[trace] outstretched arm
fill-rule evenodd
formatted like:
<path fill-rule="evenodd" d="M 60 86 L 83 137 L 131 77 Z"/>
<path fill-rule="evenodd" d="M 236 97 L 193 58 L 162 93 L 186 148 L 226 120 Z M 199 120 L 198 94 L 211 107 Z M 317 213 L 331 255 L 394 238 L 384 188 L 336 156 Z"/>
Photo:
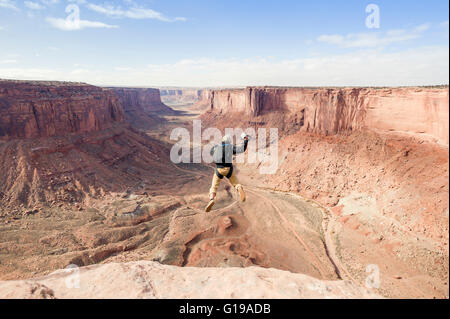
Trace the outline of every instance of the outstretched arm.
<path fill-rule="evenodd" d="M 234 145 L 233 148 L 233 153 L 234 155 L 245 152 L 247 148 L 248 144 L 248 137 L 247 137 L 245 138 L 244 139 L 244 143 L 239 145 L 239 146 Z"/>

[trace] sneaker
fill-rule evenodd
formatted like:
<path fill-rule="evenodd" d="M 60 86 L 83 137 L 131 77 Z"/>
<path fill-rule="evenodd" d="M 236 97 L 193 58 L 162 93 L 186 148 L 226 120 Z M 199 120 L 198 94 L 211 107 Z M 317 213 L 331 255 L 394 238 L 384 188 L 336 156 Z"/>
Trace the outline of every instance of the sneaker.
<path fill-rule="evenodd" d="M 241 202 L 245 202 L 246 199 L 245 194 L 243 188 L 244 187 L 239 187 L 238 190 L 240 197 Z"/>
<path fill-rule="evenodd" d="M 210 200 L 210 201 L 206 207 L 205 210 L 205 212 L 210 212 L 215 203 L 215 202 L 214 200 Z"/>

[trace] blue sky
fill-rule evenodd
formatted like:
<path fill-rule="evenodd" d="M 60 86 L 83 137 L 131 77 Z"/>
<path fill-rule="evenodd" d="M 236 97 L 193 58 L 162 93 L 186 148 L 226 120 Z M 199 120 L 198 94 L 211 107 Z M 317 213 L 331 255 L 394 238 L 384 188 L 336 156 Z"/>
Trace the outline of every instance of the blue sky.
<path fill-rule="evenodd" d="M 202 0 L 153 0 L 149 1 L 127 0 L 106 1 L 86 0 L 0 0 L 0 78 L 81 81 L 99 85 L 143 86 L 234 86 L 257 85 L 317 86 L 411 85 L 448 84 L 449 32 L 448 18 L 449 8 L 448 1 L 380 1 L 332 0 L 328 1 Z M 368 4 L 375 4 L 379 9 L 379 28 L 367 28 L 366 18 L 375 12 L 365 12 Z"/>

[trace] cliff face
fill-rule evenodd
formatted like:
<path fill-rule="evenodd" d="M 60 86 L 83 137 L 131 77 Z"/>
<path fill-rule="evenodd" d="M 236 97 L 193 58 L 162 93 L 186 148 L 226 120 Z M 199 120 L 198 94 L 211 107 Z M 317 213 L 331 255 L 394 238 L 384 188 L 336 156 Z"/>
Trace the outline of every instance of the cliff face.
<path fill-rule="evenodd" d="M 150 116 L 143 112 L 149 110 L 155 111 L 171 109 L 161 103 L 158 89 L 120 89 L 118 94 L 111 90 L 79 83 L 24 81 L 6 81 L 0 81 L 0 155 L 0 214 L 5 213 L 11 215 L 20 214 L 20 205 L 30 207 L 56 202 L 70 203 L 83 201 L 95 194 L 102 194 L 106 191 L 125 189 L 141 180 L 150 180 L 154 174 L 149 172 L 146 178 L 148 167 L 156 167 L 168 153 L 167 149 L 158 142 L 144 136 L 130 127 L 125 120 L 133 114 L 140 118 L 143 124 L 153 127 L 161 121 L 156 115 Z M 164 171 L 168 171 L 166 165 L 162 164 Z M 134 114 L 132 110 L 143 110 Z"/>
<path fill-rule="evenodd" d="M 210 90 L 206 89 L 191 89 L 187 88 L 167 89 L 163 88 L 159 91 L 161 92 L 161 97 L 164 103 L 175 105 L 180 105 L 193 104 L 197 103 L 201 101 L 205 101 L 209 100 Z"/>
<path fill-rule="evenodd" d="M 199 102 L 204 101 L 210 101 L 211 95 L 213 90 L 205 89 L 203 90 L 201 90 L 199 94 Z"/>
<path fill-rule="evenodd" d="M 245 89 L 221 90 L 212 91 L 210 98 L 210 108 L 215 111 L 223 113 L 242 113 L 254 117 L 280 111 L 286 114 L 292 114 L 296 116 L 301 126 L 301 130 L 320 133 L 327 135 L 347 131 L 358 131 L 366 129 L 382 133 L 393 132 L 406 134 L 433 140 L 441 144 L 448 145 L 449 139 L 449 94 L 448 89 L 414 88 L 371 89 L 367 88 L 320 89 L 298 88 L 264 88 L 250 87 Z"/>
<path fill-rule="evenodd" d="M 123 106 L 125 112 L 141 112 L 150 113 L 169 114 L 173 112 L 173 110 L 164 104 L 162 103 L 159 89 L 147 88 L 113 88 L 113 90 L 118 97 L 120 102 Z"/>
<path fill-rule="evenodd" d="M 154 129 L 159 124 L 160 124 L 166 121 L 158 115 L 165 115 L 174 114 L 174 110 L 162 103 L 159 90 L 151 88 L 110 88 L 117 96 L 123 108 L 126 122 L 131 123 L 135 128 L 142 129 Z"/>
<path fill-rule="evenodd" d="M 183 90 L 181 89 L 161 89 L 161 96 L 179 96 L 183 95 Z"/>
<path fill-rule="evenodd" d="M 28 138 L 56 136 L 76 132 L 89 132 L 101 130 L 110 127 L 112 123 L 124 121 L 123 110 L 116 96 L 110 92 L 101 88 L 84 84 L 73 83 L 12 81 L 0 81 L 0 138 L 4 139 L 15 138 Z"/>

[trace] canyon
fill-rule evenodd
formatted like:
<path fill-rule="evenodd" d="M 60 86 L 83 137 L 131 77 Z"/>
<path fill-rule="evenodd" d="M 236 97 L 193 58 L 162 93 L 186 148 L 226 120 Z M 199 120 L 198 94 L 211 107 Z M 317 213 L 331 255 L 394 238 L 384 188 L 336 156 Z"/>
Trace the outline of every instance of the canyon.
<path fill-rule="evenodd" d="M 211 92 L 210 108 L 202 117 L 204 126 L 253 128 L 278 128 L 280 137 L 278 148 L 279 166 L 276 174 L 263 176 L 257 173 L 261 163 L 239 165 L 246 184 L 267 188 L 282 192 L 295 193 L 315 201 L 329 212 L 332 246 L 338 247 L 338 259 L 348 276 L 364 272 L 368 264 L 382 265 L 392 271 L 391 275 L 384 274 L 385 284 L 396 285 L 401 281 L 392 278 L 403 278 L 403 283 L 423 290 L 428 285 L 434 290 L 448 291 L 448 227 L 449 223 L 448 172 L 448 87 L 430 88 L 287 88 L 250 87 L 243 89 L 219 90 Z M 441 284 L 422 281 L 427 276 L 438 278 Z M 406 277 L 394 273 L 401 269 L 409 273 Z M 404 277 L 415 278 L 416 283 L 407 283 Z"/>
<path fill-rule="evenodd" d="M 117 95 L 120 101 L 124 108 L 125 112 L 138 112 L 162 114 L 173 114 L 173 110 L 161 101 L 160 91 L 158 89 L 148 88 L 109 88 Z"/>
<path fill-rule="evenodd" d="M 201 106 L 210 99 L 210 93 L 213 89 L 203 88 L 199 89 L 193 88 L 165 88 L 160 88 L 161 96 L 162 101 L 166 104 L 171 106 L 175 106 L 180 105 L 184 106 L 188 105 L 191 109 L 193 105 L 197 105 Z"/>
<path fill-rule="evenodd" d="M 125 120 L 130 123 L 135 127 L 142 129 L 154 128 L 164 120 L 157 115 L 165 115 L 174 114 L 175 112 L 161 101 L 160 92 L 158 89 L 148 88 L 110 88 L 115 94 L 123 107 Z"/>
<path fill-rule="evenodd" d="M 102 88 L 79 83 L 18 81 L 0 81 L 0 280 L 0 297 L 41 298 L 114 297 L 119 290 L 122 297 L 291 298 L 448 298 L 448 109 L 448 87 L 384 88 L 306 88 L 250 87 L 239 89 L 192 89 Z M 215 210 L 204 214 L 213 170 L 206 164 L 173 164 L 169 157 L 172 140 L 167 139 L 172 128 L 181 126 L 190 129 L 193 119 L 201 119 L 204 128 L 278 128 L 278 171 L 270 175 L 258 174 L 262 162 L 236 164 L 236 172 L 247 193 L 247 202 L 239 203 L 233 189 L 225 182 L 220 186 Z M 76 265 L 87 288 L 80 290 L 65 288 L 69 265 Z M 367 286 L 367 277 L 375 270 L 378 275 L 379 286 Z M 204 281 L 206 275 L 210 282 L 224 282 L 220 291 Z M 102 274 L 112 274 L 118 281 L 108 282 Z M 190 284 L 182 283 L 187 275 Z"/>
<path fill-rule="evenodd" d="M 1 179 L 0 194 L 1 214 L 19 214 L 25 211 L 35 211 L 52 202 L 64 205 L 72 205 L 77 202 L 89 201 L 90 196 L 96 196 L 109 189 L 124 190 L 142 180 L 142 176 L 150 177 L 146 169 L 148 165 L 158 167 L 161 160 L 165 155 L 167 146 L 148 137 L 130 124 L 137 121 L 146 119 L 145 115 L 157 122 L 157 117 L 151 117 L 151 105 L 158 112 L 172 110 L 160 102 L 157 90 L 150 91 L 147 95 L 137 95 L 132 92 L 127 96 L 116 94 L 113 90 L 77 83 L 14 81 L 0 81 L 0 118 L 0 147 L 2 154 L 0 161 Z M 136 97 L 148 100 L 148 109 L 141 107 Z M 123 163 L 124 159 L 134 164 L 129 168 Z M 111 177 L 116 178 L 117 183 L 111 183 Z"/>

